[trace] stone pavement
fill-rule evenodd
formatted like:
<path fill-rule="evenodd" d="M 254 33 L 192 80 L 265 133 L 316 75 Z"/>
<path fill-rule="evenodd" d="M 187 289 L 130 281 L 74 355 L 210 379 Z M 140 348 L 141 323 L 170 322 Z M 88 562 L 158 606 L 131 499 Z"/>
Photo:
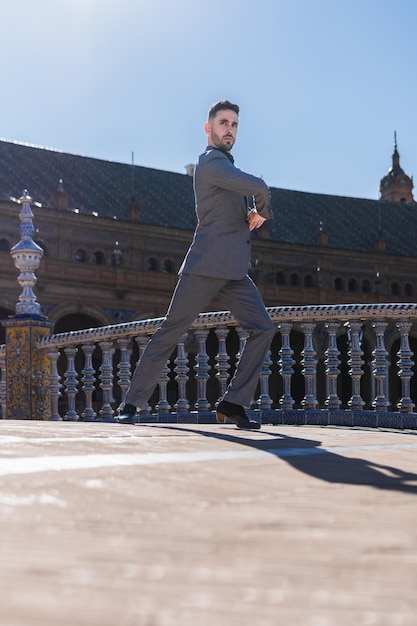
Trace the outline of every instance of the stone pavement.
<path fill-rule="evenodd" d="M 417 625 L 417 432 L 312 427 L 266 426 L 259 432 L 238 431 L 234 426 L 173 424 L 124 426 L 113 424 L 0 421 L 0 626 L 413 626 Z"/>

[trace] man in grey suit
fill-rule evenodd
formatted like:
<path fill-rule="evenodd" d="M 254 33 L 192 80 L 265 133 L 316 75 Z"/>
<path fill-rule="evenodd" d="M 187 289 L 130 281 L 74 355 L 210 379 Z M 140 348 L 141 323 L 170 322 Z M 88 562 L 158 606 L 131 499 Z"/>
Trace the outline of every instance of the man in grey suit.
<path fill-rule="evenodd" d="M 250 406 L 265 356 L 275 332 L 275 327 L 266 310 L 259 292 L 247 273 L 250 259 L 250 231 L 260 227 L 270 216 L 268 187 L 262 179 L 243 172 L 235 167 L 230 152 L 236 140 L 239 117 L 239 106 L 223 99 L 210 108 L 205 129 L 208 139 L 208 146 L 198 159 L 194 175 L 194 189 L 198 221 L 193 240 L 179 271 L 179 279 L 166 315 L 160 327 L 149 341 L 133 375 L 124 406 L 119 409 L 118 421 L 122 423 L 134 423 L 137 408 L 143 408 L 154 390 L 161 372 L 181 336 L 188 330 L 200 312 L 204 310 L 214 296 L 218 296 L 249 336 L 234 375 L 224 396 L 217 406 L 217 421 L 223 423 L 228 417 L 240 428 L 249 429 L 260 428 L 260 424 L 248 418 L 244 408 Z M 248 210 L 247 196 L 253 196 L 256 208 Z"/>

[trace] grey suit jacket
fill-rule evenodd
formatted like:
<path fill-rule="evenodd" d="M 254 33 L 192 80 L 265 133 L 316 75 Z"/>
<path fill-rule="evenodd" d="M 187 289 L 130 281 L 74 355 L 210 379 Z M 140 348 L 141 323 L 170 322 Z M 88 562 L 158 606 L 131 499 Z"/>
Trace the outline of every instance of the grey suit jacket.
<path fill-rule="evenodd" d="M 225 153 L 218 149 L 208 146 L 205 152 L 200 155 L 194 174 L 194 189 L 198 222 L 192 243 L 183 262 L 179 272 L 235 280 L 243 278 L 248 272 L 250 253 L 250 235 L 247 220 L 247 209 L 246 196 L 254 196 L 257 209 L 261 216 L 267 219 L 271 217 L 269 210 L 269 192 L 267 186 L 263 180 L 237 169 Z"/>

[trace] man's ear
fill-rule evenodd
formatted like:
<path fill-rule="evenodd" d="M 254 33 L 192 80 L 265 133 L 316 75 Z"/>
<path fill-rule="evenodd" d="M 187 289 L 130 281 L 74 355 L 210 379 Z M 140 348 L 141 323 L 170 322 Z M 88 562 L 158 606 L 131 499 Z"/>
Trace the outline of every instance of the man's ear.
<path fill-rule="evenodd" d="M 204 128 L 207 135 L 209 136 L 211 131 L 211 126 L 209 122 L 206 123 Z"/>

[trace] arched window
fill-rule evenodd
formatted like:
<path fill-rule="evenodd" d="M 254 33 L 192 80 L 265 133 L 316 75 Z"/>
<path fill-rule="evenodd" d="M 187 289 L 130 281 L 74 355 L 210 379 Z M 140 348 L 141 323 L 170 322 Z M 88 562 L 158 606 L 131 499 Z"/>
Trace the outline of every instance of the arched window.
<path fill-rule="evenodd" d="M 353 292 L 357 291 L 358 289 L 358 287 L 356 279 L 352 278 L 351 278 L 348 283 L 348 291 Z"/>
<path fill-rule="evenodd" d="M 93 263 L 101 265 L 101 264 L 105 264 L 105 257 L 103 252 L 99 251 L 95 251 L 92 257 L 92 259 Z"/>
<path fill-rule="evenodd" d="M 4 238 L 0 239 L 0 252 L 9 252 L 10 250 L 10 245 L 8 240 Z"/>
<path fill-rule="evenodd" d="M 284 272 L 280 271 L 279 270 L 276 274 L 275 279 L 276 284 L 279 285 L 284 285 L 286 282 L 286 280 Z"/>
<path fill-rule="evenodd" d="M 310 274 L 308 274 L 304 276 L 304 287 L 309 288 L 315 287 L 314 286 L 314 279 L 312 275 Z"/>
<path fill-rule="evenodd" d="M 75 260 L 79 262 L 85 262 L 87 259 L 87 255 L 84 249 L 78 249 L 75 254 Z"/>
<path fill-rule="evenodd" d="M 334 283 L 334 289 L 337 291 L 342 291 L 344 290 L 344 286 L 343 279 L 340 277 L 336 277 Z"/>
<path fill-rule="evenodd" d="M 156 271 L 158 268 L 158 264 L 157 259 L 153 258 L 151 258 L 147 260 L 146 267 L 148 271 Z"/>
<path fill-rule="evenodd" d="M 391 285 L 391 294 L 394 295 L 399 295 L 400 293 L 400 286 L 398 282 L 393 282 Z"/>
<path fill-rule="evenodd" d="M 173 273 L 174 271 L 174 263 L 170 260 L 165 260 L 163 264 L 163 272 L 166 273 Z"/>
<path fill-rule="evenodd" d="M 365 278 L 362 282 L 362 292 L 365 293 L 370 293 L 371 289 L 370 281 L 366 279 Z"/>
<path fill-rule="evenodd" d="M 404 287 L 404 294 L 408 297 L 412 297 L 413 295 L 413 288 L 412 284 L 408 283 L 406 283 Z"/>
<path fill-rule="evenodd" d="M 299 286 L 300 282 L 300 278 L 298 274 L 296 273 L 292 273 L 290 276 L 290 285 L 293 286 Z"/>

